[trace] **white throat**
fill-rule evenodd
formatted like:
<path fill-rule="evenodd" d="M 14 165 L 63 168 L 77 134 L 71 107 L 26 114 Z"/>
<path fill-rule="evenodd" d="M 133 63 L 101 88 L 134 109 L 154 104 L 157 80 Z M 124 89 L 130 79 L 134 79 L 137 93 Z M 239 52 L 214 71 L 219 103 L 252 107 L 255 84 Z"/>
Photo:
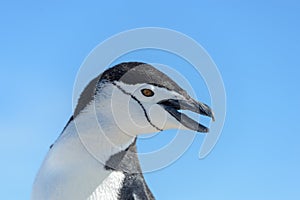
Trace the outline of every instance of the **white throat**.
<path fill-rule="evenodd" d="M 102 92 L 95 105 L 94 100 L 72 121 L 68 125 L 62 134 L 50 150 L 47 155 L 33 185 L 32 200 L 51 199 L 61 200 L 70 199 L 74 200 L 91 199 L 103 199 L 106 195 L 110 196 L 113 192 L 117 194 L 122 185 L 124 177 L 122 174 L 110 171 L 104 168 L 106 161 L 113 155 L 127 148 L 134 141 L 135 137 L 125 134 L 112 119 L 113 117 L 106 108 L 110 108 L 109 102 L 110 96 L 109 92 Z M 112 195 L 111 198 L 104 199 L 115 199 Z"/>

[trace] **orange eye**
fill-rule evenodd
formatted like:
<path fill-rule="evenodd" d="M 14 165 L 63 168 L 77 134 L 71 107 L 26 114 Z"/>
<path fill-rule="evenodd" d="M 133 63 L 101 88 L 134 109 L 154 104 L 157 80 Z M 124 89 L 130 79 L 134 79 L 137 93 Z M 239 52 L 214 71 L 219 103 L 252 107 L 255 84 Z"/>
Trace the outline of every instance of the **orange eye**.
<path fill-rule="evenodd" d="M 149 97 L 153 96 L 154 94 L 154 92 L 152 90 L 148 89 L 142 89 L 141 91 L 144 96 Z"/>

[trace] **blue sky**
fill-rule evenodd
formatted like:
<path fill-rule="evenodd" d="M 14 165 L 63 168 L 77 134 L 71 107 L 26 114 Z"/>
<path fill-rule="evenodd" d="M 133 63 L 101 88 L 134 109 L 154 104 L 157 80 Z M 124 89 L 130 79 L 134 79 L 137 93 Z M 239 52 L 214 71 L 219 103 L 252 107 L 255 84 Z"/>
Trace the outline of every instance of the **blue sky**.
<path fill-rule="evenodd" d="M 300 169 L 300 132 L 299 123 L 300 101 L 299 86 L 300 62 L 299 58 L 300 46 L 300 4 L 296 1 L 233 1 L 189 1 L 178 3 L 167 1 L 140 1 L 133 0 L 104 2 L 96 1 L 87 1 L 83 3 L 71 1 L 12 1 L 0 3 L 0 58 L 1 124 L 0 128 L 1 140 L 0 146 L 1 164 L 1 199 L 29 199 L 33 180 L 38 169 L 51 143 L 56 139 L 72 113 L 72 91 L 77 71 L 84 59 L 95 46 L 107 38 L 122 31 L 138 27 L 153 26 L 169 28 L 179 31 L 193 38 L 206 49 L 217 65 L 223 78 L 227 95 L 227 115 L 224 128 L 220 140 L 209 156 L 202 160 L 198 159 L 199 147 L 203 139 L 203 135 L 197 136 L 194 142 L 182 157 L 169 167 L 146 175 L 147 181 L 157 199 L 163 199 L 260 200 L 300 199 Z M 156 57 L 146 53 L 136 54 L 136 60 L 143 60 L 151 62 L 162 62 L 183 71 L 171 57 Z M 139 144 L 141 150 L 148 147 L 142 145 L 154 145 L 157 140 L 153 139 Z M 202 99 L 210 101 L 206 94 Z"/>

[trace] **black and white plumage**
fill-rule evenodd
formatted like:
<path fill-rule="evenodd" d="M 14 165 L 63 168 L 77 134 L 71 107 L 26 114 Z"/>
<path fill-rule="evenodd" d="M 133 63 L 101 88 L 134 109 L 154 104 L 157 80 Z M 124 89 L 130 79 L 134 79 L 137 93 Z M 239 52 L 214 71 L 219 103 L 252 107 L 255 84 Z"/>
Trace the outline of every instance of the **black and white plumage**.
<path fill-rule="evenodd" d="M 107 70 L 91 81 L 82 93 L 72 117 L 55 143 L 51 147 L 38 173 L 33 186 L 32 200 L 80 200 L 84 199 L 93 200 L 123 200 L 132 199 L 151 200 L 155 198 L 145 182 L 136 152 L 136 137 L 140 134 L 145 134 L 170 129 L 187 129 L 202 132 L 208 132 L 208 128 L 193 120 L 178 110 L 189 110 L 196 113 L 214 118 L 211 110 L 208 106 L 193 99 L 179 86 L 167 76 L 150 65 L 138 62 L 128 62 L 119 64 Z"/>

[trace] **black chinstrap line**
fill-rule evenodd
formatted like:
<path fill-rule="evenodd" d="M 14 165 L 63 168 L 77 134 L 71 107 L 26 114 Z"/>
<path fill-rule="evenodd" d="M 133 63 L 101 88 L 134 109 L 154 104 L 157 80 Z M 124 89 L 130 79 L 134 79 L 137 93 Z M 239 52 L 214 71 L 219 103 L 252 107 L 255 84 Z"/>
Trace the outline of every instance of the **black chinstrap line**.
<path fill-rule="evenodd" d="M 125 94 L 130 95 L 141 107 L 143 111 L 146 118 L 150 125 L 159 131 L 163 131 L 164 130 L 157 127 L 157 126 L 152 123 L 146 111 L 146 110 L 140 101 L 133 95 L 127 92 L 122 88 L 118 85 L 116 83 L 112 82 L 113 86 L 114 85 Z"/>

